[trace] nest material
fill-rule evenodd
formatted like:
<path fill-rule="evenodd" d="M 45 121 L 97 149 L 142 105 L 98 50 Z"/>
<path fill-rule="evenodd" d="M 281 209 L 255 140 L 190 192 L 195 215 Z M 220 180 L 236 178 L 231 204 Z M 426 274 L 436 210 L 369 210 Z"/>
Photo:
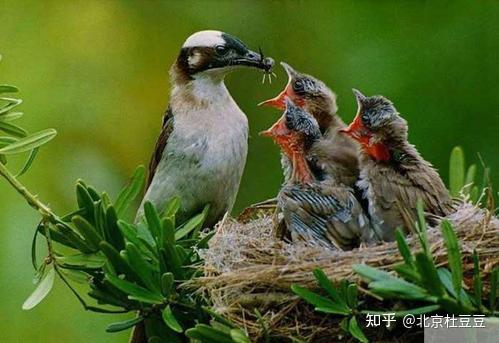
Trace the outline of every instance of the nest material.
<path fill-rule="evenodd" d="M 205 292 L 214 304 L 215 309 L 239 326 L 247 330 L 251 337 L 256 339 L 262 335 L 262 324 L 255 314 L 255 308 L 261 313 L 267 330 L 273 335 L 284 337 L 296 336 L 303 337 L 310 341 L 322 341 L 318 337 L 335 337 L 335 342 L 339 337 L 340 331 L 337 319 L 313 311 L 311 307 L 299 300 L 289 288 L 293 283 L 312 288 L 316 287 L 312 272 L 317 267 L 322 268 L 329 278 L 335 281 L 348 279 L 362 285 L 360 278 L 352 270 L 352 265 L 362 263 L 383 269 L 387 269 L 402 261 L 395 242 L 386 243 L 370 247 L 362 247 L 349 251 L 333 251 L 310 247 L 300 243 L 289 244 L 276 239 L 273 234 L 273 222 L 271 216 L 265 215 L 263 217 L 242 223 L 232 219 L 224 220 L 211 240 L 209 249 L 202 251 L 202 256 L 205 260 L 205 277 L 195 280 L 196 287 Z M 466 203 L 459 206 L 457 211 L 448 217 L 453 224 L 461 245 L 464 270 L 471 272 L 473 267 L 472 256 L 474 248 L 479 252 L 482 274 L 487 283 L 490 272 L 499 261 L 499 220 L 487 211 Z M 429 228 L 428 235 L 431 249 L 437 265 L 447 265 L 446 248 L 439 228 Z M 413 252 L 420 249 L 418 238 L 413 236 L 406 239 Z M 470 280 L 464 280 L 467 285 L 471 284 Z M 465 272 L 465 276 L 469 277 L 471 273 Z M 367 294 L 364 288 L 359 289 Z"/>

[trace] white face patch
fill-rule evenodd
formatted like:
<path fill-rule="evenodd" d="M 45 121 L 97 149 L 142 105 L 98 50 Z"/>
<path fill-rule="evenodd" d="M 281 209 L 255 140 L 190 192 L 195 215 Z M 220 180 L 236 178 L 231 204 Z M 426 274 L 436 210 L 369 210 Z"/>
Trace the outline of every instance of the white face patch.
<path fill-rule="evenodd" d="M 213 47 L 219 45 L 223 45 L 226 43 L 222 37 L 222 32 L 213 30 L 206 30 L 204 31 L 200 31 L 195 33 L 188 37 L 183 46 L 183 48 L 196 47 Z"/>

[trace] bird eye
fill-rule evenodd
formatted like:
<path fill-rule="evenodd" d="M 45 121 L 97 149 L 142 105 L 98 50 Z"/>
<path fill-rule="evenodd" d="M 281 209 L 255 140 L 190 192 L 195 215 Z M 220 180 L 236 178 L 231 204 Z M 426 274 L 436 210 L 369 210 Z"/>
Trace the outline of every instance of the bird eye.
<path fill-rule="evenodd" d="M 226 46 L 220 45 L 219 45 L 215 47 L 215 50 L 218 55 L 223 55 L 227 54 L 229 50 Z"/>
<path fill-rule="evenodd" d="M 296 80 L 293 85 L 294 90 L 297 91 L 302 91 L 304 89 L 304 85 L 302 81 L 303 80 Z"/>

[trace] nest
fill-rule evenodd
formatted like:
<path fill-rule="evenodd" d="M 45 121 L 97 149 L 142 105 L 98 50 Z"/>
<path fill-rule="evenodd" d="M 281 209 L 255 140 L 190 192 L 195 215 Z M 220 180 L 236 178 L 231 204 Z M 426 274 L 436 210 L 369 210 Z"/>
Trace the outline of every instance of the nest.
<path fill-rule="evenodd" d="M 329 278 L 335 281 L 346 279 L 357 282 L 363 295 L 368 294 L 359 277 L 352 270 L 352 265 L 363 263 L 386 270 L 402 261 L 395 242 L 386 243 L 369 247 L 362 247 L 349 251 L 331 251 L 307 246 L 302 243 L 289 244 L 274 238 L 272 217 L 267 214 L 262 217 L 244 223 L 231 219 L 224 220 L 218 227 L 215 236 L 211 239 L 209 249 L 200 252 L 205 261 L 205 276 L 195 281 L 197 287 L 207 295 L 213 303 L 215 309 L 237 325 L 245 329 L 255 341 L 263 335 L 262 322 L 273 337 L 302 337 L 308 341 L 330 341 L 333 336 L 335 342 L 341 338 L 337 319 L 313 311 L 311 307 L 299 300 L 289 288 L 293 283 L 312 288 L 317 288 L 312 272 L 317 267 L 322 268 Z M 489 280 L 488 276 L 499 260 L 499 220 L 488 211 L 464 202 L 449 218 L 453 224 L 461 244 L 465 274 L 465 284 L 470 285 L 470 273 L 473 269 L 472 254 L 475 248 L 479 253 L 484 280 Z M 439 228 L 429 228 L 428 235 L 431 249 L 437 265 L 442 266 L 447 264 L 446 248 Z M 406 239 L 414 252 L 420 249 L 417 237 L 411 236 Z M 254 314 L 256 308 L 261 313 L 261 317 Z M 329 337 L 325 340 L 320 338 Z"/>

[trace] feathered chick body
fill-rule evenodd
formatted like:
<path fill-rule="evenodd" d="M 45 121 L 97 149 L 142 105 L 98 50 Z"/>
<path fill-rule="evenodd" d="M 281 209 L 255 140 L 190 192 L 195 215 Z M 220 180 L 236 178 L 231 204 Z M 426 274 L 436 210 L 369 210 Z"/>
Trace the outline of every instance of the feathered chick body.
<path fill-rule="evenodd" d="M 365 215 L 361 206 L 355 197 L 351 188 L 338 181 L 334 176 L 321 173 L 321 180 L 312 171 L 313 167 L 306 157 L 312 146 L 319 140 L 323 140 L 317 120 L 309 114 L 293 104 L 290 100 L 286 100 L 286 109 L 282 117 L 268 130 L 261 134 L 273 138 L 291 163 L 291 175 L 278 194 L 278 213 L 282 213 L 283 221 L 280 226 L 284 226 L 282 235 L 292 241 L 303 240 L 309 245 L 321 246 L 329 248 L 350 249 L 358 246 L 360 242 L 371 243 L 374 239 L 374 234 L 369 225 L 369 221 Z"/>
<path fill-rule="evenodd" d="M 186 40 L 176 61 L 170 70 L 172 86 L 170 105 L 164 117 L 162 130 L 150 164 L 150 175 L 147 190 L 143 200 L 152 202 L 161 213 L 166 203 L 171 197 L 178 197 L 182 203 L 177 220 L 181 222 L 198 213 L 208 204 L 210 207 L 205 224 L 212 227 L 234 204 L 245 164 L 248 146 L 248 122 L 246 116 L 232 98 L 224 83 L 224 78 L 227 73 L 240 66 L 254 67 L 268 71 L 272 66 L 273 62 L 248 49 L 239 39 L 218 31 L 202 31 L 194 34 Z M 142 216 L 142 204 L 137 216 Z"/>
<path fill-rule="evenodd" d="M 342 183 L 353 187 L 359 175 L 357 152 L 358 146 L 344 135 L 339 134 L 338 130 L 347 127 L 337 113 L 338 109 L 336 101 L 336 94 L 320 80 L 310 75 L 295 70 L 289 64 L 281 62 L 288 76 L 288 82 L 283 91 L 274 98 L 260 103 L 285 111 L 285 99 L 288 98 L 315 118 L 319 126 L 321 134 L 324 138 L 316 141 L 308 150 L 307 157 L 329 175 L 334 175 Z M 281 161 L 286 181 L 291 176 L 291 166 L 287 156 L 283 153 Z"/>
<path fill-rule="evenodd" d="M 350 126 L 341 131 L 360 143 L 361 148 L 359 157 L 360 175 L 358 186 L 368 202 L 368 210 L 372 223 L 378 234 L 384 240 L 389 241 L 394 239 L 394 235 L 396 227 L 404 227 L 409 231 L 416 219 L 416 206 L 418 199 L 422 201 L 429 218 L 445 216 L 452 211 L 452 200 L 445 186 L 437 172 L 430 163 L 423 159 L 414 146 L 408 142 L 408 126 L 406 120 L 401 117 L 390 100 L 380 96 L 367 97 L 358 91 L 354 90 L 358 105 L 358 112 Z"/>

